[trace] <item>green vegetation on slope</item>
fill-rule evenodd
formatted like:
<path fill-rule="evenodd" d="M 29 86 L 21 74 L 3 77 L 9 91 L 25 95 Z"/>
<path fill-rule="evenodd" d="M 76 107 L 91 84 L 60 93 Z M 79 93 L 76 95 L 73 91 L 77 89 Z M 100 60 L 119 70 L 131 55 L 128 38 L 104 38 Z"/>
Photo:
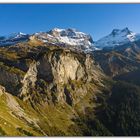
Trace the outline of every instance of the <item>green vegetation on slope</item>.
<path fill-rule="evenodd" d="M 113 86 L 112 90 L 112 94 L 110 98 L 108 99 L 106 108 L 99 114 L 99 117 L 101 121 L 106 127 L 111 132 L 115 135 L 120 136 L 139 136 L 140 134 L 140 88 L 137 86 L 123 82 L 118 82 Z"/>
<path fill-rule="evenodd" d="M 129 83 L 121 82 L 117 81 L 119 82 L 114 83 L 112 88 L 111 91 L 104 91 L 106 92 L 110 92 L 112 96 L 108 97 L 98 96 L 98 98 L 97 102 L 101 104 L 96 108 L 96 112 L 93 108 L 86 108 L 85 113 L 83 114 L 79 114 L 79 117 L 73 119 L 74 124 L 70 126 L 69 131 L 73 134 L 71 135 L 98 136 L 113 136 L 111 135 L 118 136 L 139 136 L 140 134 L 140 88 L 137 86 Z"/>

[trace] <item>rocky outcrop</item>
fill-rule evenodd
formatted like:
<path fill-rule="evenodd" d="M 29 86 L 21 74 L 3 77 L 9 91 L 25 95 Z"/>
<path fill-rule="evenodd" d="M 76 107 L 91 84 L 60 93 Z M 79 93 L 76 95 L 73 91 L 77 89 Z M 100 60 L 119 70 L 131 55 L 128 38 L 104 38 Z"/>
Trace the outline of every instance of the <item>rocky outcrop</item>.
<path fill-rule="evenodd" d="M 23 77 L 22 72 L 20 74 L 20 69 L 18 72 L 17 69 L 12 68 L 4 65 L 0 65 L 0 84 L 6 88 L 6 90 L 14 95 L 17 95 L 19 93 L 20 87 L 21 82 L 20 82 Z"/>
<path fill-rule="evenodd" d="M 13 59 L 13 60 L 10 66 L 9 63 L 3 64 L 8 61 L 6 61 L 0 65 L 0 84 L 5 86 L 6 90 L 13 95 L 17 96 L 24 101 L 29 101 L 36 104 L 37 103 L 44 103 L 51 104 L 62 103 L 60 104 L 66 103 L 70 105 L 73 105 L 77 103 L 88 94 L 91 94 L 91 92 L 94 92 L 94 86 L 102 86 L 102 80 L 104 76 L 99 67 L 95 63 L 92 55 L 85 53 L 77 51 L 73 51 L 69 49 L 56 46 L 52 46 L 52 47 L 48 45 L 38 46 L 33 47 L 33 44 L 29 41 L 28 44 L 20 44 L 15 47 L 10 47 L 7 51 L 11 58 L 11 53 L 15 53 L 17 57 Z M 14 64 L 17 62 L 19 63 L 24 62 L 24 65 L 28 65 L 27 66 L 26 70 Z M 22 46 L 28 46 L 26 49 Z M 30 40 L 35 40 L 32 38 Z M 28 64 L 26 62 L 28 59 Z M 19 51 L 17 51 L 19 47 Z"/>
<path fill-rule="evenodd" d="M 49 94 L 54 97 L 52 97 L 52 101 L 61 102 L 61 103 L 66 102 L 71 105 L 76 103 L 79 99 L 78 100 L 77 96 L 84 97 L 88 92 L 88 88 L 89 84 L 94 85 L 94 84 L 101 85 L 101 80 L 104 76 L 101 72 L 99 68 L 95 64 L 93 59 L 88 53 L 87 55 L 83 54 L 79 54 L 74 52 L 62 50 L 61 49 L 59 50 L 52 51 L 48 53 L 47 53 L 40 58 L 39 59 L 37 63 L 38 79 L 42 78 L 46 83 L 47 81 L 47 94 L 46 98 Z"/>
<path fill-rule="evenodd" d="M 25 75 L 22 81 L 21 80 L 22 86 L 20 96 L 22 98 L 25 100 L 26 100 L 31 96 L 27 96 L 30 95 L 30 94 L 35 87 L 35 83 L 37 80 L 37 66 L 36 68 L 37 62 L 33 61 L 30 65 L 29 69 Z"/>
<path fill-rule="evenodd" d="M 94 60 L 92 58 L 89 54 L 85 55 L 86 54 L 77 54 L 73 52 L 69 52 L 60 50 L 61 51 L 53 51 L 48 54 L 45 55 L 38 60 L 38 65 L 37 67 L 38 71 L 38 75 L 48 82 L 54 82 L 57 84 L 66 84 L 70 81 L 84 81 L 82 82 L 90 81 L 94 78 L 100 75 L 101 73 L 98 67 L 94 64 Z M 99 76 L 98 78 L 100 79 Z"/>
<path fill-rule="evenodd" d="M 4 87 L 0 85 L 0 96 L 4 94 L 5 92 L 5 88 Z"/>
<path fill-rule="evenodd" d="M 66 103 L 70 105 L 76 104 L 78 102 L 85 96 L 90 92 L 91 92 L 89 88 L 90 87 L 97 85 L 102 86 L 102 78 L 104 78 L 104 76 L 101 71 L 100 69 L 95 63 L 91 55 L 77 52 L 71 52 L 73 51 L 58 48 L 57 49 L 49 50 L 41 54 L 38 54 L 38 57 L 37 57 L 30 62 L 29 67 L 25 74 L 19 77 L 18 78 L 19 75 L 15 73 L 11 75 L 11 79 L 6 78 L 9 81 L 5 81 L 6 86 L 11 80 L 11 85 L 16 83 L 17 86 L 15 86 L 17 89 L 16 95 L 22 99 L 24 101 L 32 100 L 34 102 L 38 103 L 42 102 L 51 103 Z M 5 79 L 4 73 L 1 78 Z M 11 90 L 10 90 L 9 91 L 13 93 L 15 92 Z M 92 89 L 93 91 L 94 93 L 94 89 Z M 7 91 L 7 86 L 6 89 Z"/>

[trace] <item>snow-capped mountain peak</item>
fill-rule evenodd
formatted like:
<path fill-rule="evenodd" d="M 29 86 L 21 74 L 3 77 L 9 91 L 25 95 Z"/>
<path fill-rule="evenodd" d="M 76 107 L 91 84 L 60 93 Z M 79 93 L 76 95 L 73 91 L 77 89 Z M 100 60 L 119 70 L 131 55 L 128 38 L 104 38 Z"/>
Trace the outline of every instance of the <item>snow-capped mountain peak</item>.
<path fill-rule="evenodd" d="M 9 39 L 14 39 L 19 38 L 25 36 L 27 36 L 27 34 L 20 32 L 16 32 L 18 33 L 12 33 L 6 36 L 7 41 Z"/>
<path fill-rule="evenodd" d="M 95 42 L 95 46 L 101 48 L 112 48 L 122 45 L 126 44 L 131 43 L 140 39 L 140 34 L 136 33 L 135 33 L 131 31 L 126 27 L 127 28 L 121 29 L 123 30 L 119 29 L 113 29 L 113 31 L 108 35 L 102 38 Z"/>
<path fill-rule="evenodd" d="M 55 35 L 57 36 L 64 37 L 68 36 L 67 37 L 75 39 L 86 38 L 88 37 L 89 39 L 90 35 L 88 35 L 82 32 L 80 32 L 75 29 L 67 28 L 69 29 L 64 29 L 54 28 L 54 29 L 46 33 L 50 33 L 48 34 L 56 36 Z"/>
<path fill-rule="evenodd" d="M 33 38 L 43 42 L 57 45 L 64 47 L 69 48 L 73 50 L 88 52 L 93 51 L 99 49 L 95 47 L 94 46 L 93 41 L 91 36 L 82 32 L 78 31 L 79 30 L 69 28 L 67 29 L 66 29 L 55 28 L 47 32 L 37 32 L 31 35 L 25 34 L 21 32 L 16 33 L 12 33 L 12 34 L 6 36 L 0 37 L 0 46 L 6 46 L 15 44 L 21 42 L 33 39 Z"/>
<path fill-rule="evenodd" d="M 38 39 L 44 42 L 47 42 L 59 45 L 67 46 L 65 47 L 70 46 L 71 48 L 72 49 L 88 51 L 86 52 L 91 51 L 92 51 L 96 49 L 93 44 L 93 41 L 91 36 L 86 34 L 82 32 L 80 32 L 75 29 L 67 28 L 69 29 L 63 29 L 55 28 L 49 31 L 50 32 L 45 32 L 39 33 L 35 35 Z"/>
<path fill-rule="evenodd" d="M 131 34 L 131 32 L 127 27 L 121 30 L 122 29 L 113 29 L 111 33 L 113 36 L 118 35 L 120 34 L 125 35 Z"/>
<path fill-rule="evenodd" d="M 27 40 L 28 40 L 29 35 L 21 32 L 17 32 L 19 33 L 12 33 L 8 35 L 2 36 L 0 38 L 0 46 L 4 46 L 16 44 L 16 43 L 21 42 Z"/>
<path fill-rule="evenodd" d="M 56 31 L 57 32 L 61 32 L 65 30 L 66 29 L 55 28 L 51 30 L 52 32 Z"/>

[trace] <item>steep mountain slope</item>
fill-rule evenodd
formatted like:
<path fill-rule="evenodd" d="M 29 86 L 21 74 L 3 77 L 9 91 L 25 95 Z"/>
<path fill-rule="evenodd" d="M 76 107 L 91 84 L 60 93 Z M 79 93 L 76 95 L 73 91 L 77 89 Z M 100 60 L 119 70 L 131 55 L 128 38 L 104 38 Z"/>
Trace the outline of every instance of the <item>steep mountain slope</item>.
<path fill-rule="evenodd" d="M 88 108 L 85 109 L 85 114 L 80 114 L 80 117 L 74 119 L 75 124 L 71 125 L 70 130 L 76 132 L 73 134 L 77 135 L 92 136 L 139 136 L 140 134 L 140 129 L 139 124 L 140 126 L 140 121 L 139 117 L 140 113 L 139 108 L 140 110 L 140 87 L 129 83 L 117 81 L 118 82 L 113 82 L 111 88 L 108 89 L 110 90 L 105 90 L 104 94 L 98 94 L 97 97 L 96 103 L 97 103 L 101 104 L 95 109 L 86 107 Z"/>
<path fill-rule="evenodd" d="M 0 113 L 0 118 L 2 118 L 1 129 L 1 135 L 45 135 L 73 135 L 73 132 L 69 132 L 69 127 L 74 123 L 72 119 L 79 116 L 79 112 L 84 113 L 86 107 L 96 107 L 96 102 L 90 102 L 91 99 L 96 101 L 96 94 L 102 94 L 104 87 L 107 88 L 108 86 L 105 81 L 108 81 L 108 79 L 102 72 L 100 68 L 96 64 L 93 59 L 92 55 L 81 52 L 74 51 L 61 47 L 41 42 L 35 39 L 31 39 L 31 40 L 14 45 L 0 48 L 0 84 L 6 89 L 1 91 L 1 97 L 3 101 L 2 107 L 4 111 Z M 4 116 L 3 112 L 5 112 L 7 117 L 8 122 L 4 120 Z M 13 122 L 10 125 L 10 120 Z"/>
<path fill-rule="evenodd" d="M 103 124 L 113 135 L 120 136 L 139 136 L 140 134 L 140 118 L 139 120 L 140 112 L 140 87 L 135 85 L 131 83 L 122 82 L 118 82 L 114 84 L 111 90 L 112 93 L 109 99 L 107 99 L 102 111 L 97 113 L 101 124 Z"/>
<path fill-rule="evenodd" d="M 1 107 L 0 114 L 0 136 L 28 136 L 26 135 L 31 136 L 35 135 L 36 136 L 40 136 L 44 134 L 45 134 L 41 129 L 37 123 L 38 123 L 38 116 L 29 104 L 28 107 L 26 107 L 27 105 L 19 100 L 19 99 L 6 92 L 4 87 L 1 86 L 0 89 L 0 101 L 1 99 L 0 106 Z M 24 106 L 24 108 L 21 107 Z"/>
<path fill-rule="evenodd" d="M 130 44 L 120 45 L 118 47 L 111 49 L 104 49 L 100 51 L 97 51 L 93 52 L 93 54 L 97 63 L 99 63 L 99 64 L 105 73 L 110 76 L 114 76 L 130 72 L 137 70 L 140 68 L 140 40 L 139 40 Z"/>

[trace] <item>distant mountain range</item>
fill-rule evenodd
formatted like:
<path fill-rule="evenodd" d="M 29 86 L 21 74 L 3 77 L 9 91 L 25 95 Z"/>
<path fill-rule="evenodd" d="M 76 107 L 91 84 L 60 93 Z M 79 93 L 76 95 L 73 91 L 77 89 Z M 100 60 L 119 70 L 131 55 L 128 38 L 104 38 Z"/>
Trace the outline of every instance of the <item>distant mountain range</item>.
<path fill-rule="evenodd" d="M 96 49 L 93 44 L 93 41 L 91 36 L 90 35 L 86 35 L 85 33 L 77 31 L 76 29 L 60 29 L 56 28 L 48 32 L 41 32 L 35 33 L 31 35 L 24 34 L 20 32 L 20 33 L 9 35 L 11 36 L 5 37 L 0 37 L 0 45 L 3 46 L 8 45 L 12 44 L 11 45 L 21 42 L 29 40 L 29 38 L 34 36 L 37 39 L 45 43 L 49 43 L 57 45 L 68 46 L 74 47 L 75 45 L 75 49 L 81 49 L 88 52 Z"/>
<path fill-rule="evenodd" d="M 25 41 L 28 39 L 29 35 L 19 32 L 20 33 L 13 33 L 9 35 L 5 36 L 0 36 L 0 46 L 4 46 L 13 45 L 20 42 Z"/>
<path fill-rule="evenodd" d="M 91 36 L 86 34 L 82 32 L 80 32 L 75 29 L 63 29 L 55 28 L 47 32 L 38 32 L 31 35 L 22 33 L 21 32 L 17 33 L 14 33 L 7 36 L 0 36 L 0 46 L 12 45 L 17 43 L 29 40 L 30 37 L 33 36 L 37 39 L 41 41 L 58 45 L 66 46 L 70 46 L 74 48 L 72 49 L 78 49 L 83 51 L 88 52 L 96 50 L 100 50 L 104 48 L 109 49 L 115 48 L 119 46 L 132 43 L 140 40 L 140 34 L 138 33 L 131 32 L 127 27 L 123 29 L 113 29 L 113 31 L 108 35 L 102 38 L 97 41 L 94 41 Z"/>

